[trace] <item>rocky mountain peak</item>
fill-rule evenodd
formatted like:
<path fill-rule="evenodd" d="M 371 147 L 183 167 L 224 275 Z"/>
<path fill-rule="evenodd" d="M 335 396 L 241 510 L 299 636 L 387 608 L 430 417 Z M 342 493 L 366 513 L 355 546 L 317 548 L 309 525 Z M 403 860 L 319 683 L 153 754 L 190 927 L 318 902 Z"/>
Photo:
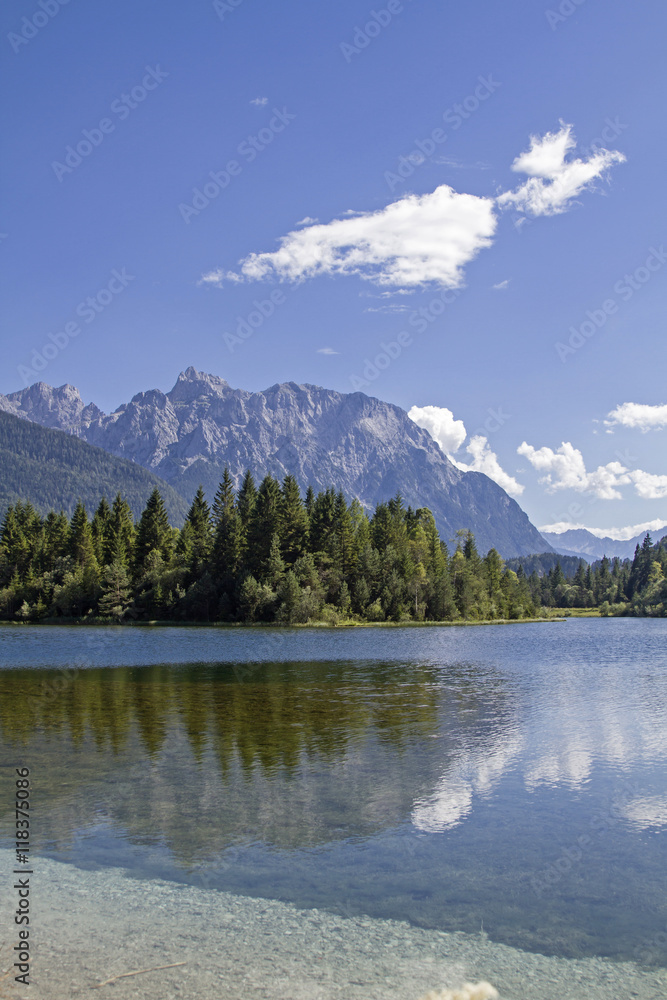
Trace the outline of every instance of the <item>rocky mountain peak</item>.
<path fill-rule="evenodd" d="M 41 424 L 66 430 L 118 457 L 127 458 L 162 477 L 189 502 L 200 484 L 212 499 L 226 466 L 238 484 L 248 468 L 258 481 L 268 473 L 281 480 L 287 473 L 294 475 L 303 491 L 308 486 L 341 489 L 348 498 L 356 497 L 369 509 L 400 492 L 407 506 L 431 508 L 442 537 L 449 542 L 459 528 L 473 530 L 482 553 L 493 546 L 505 557 L 543 551 L 547 545 L 516 502 L 484 474 L 457 470 L 426 431 L 416 425 L 402 408 L 359 392 L 348 394 L 317 386 L 285 382 L 257 392 L 231 388 L 225 379 L 189 367 L 179 376 L 171 392 L 154 389 L 141 393 L 106 417 L 95 405 L 85 407 L 77 390 L 70 385 L 54 389 L 42 383 L 0 399 L 0 408 Z"/>
<path fill-rule="evenodd" d="M 17 416 L 26 418 L 44 426 L 62 429 L 76 433 L 82 421 L 87 422 L 102 414 L 94 404 L 85 405 L 78 389 L 67 383 L 59 387 L 53 387 L 44 382 L 38 382 L 29 387 L 0 398 L 0 408 Z"/>
<path fill-rule="evenodd" d="M 201 396 L 213 396 L 222 397 L 231 391 L 228 382 L 218 376 L 199 371 L 191 366 L 179 374 L 177 381 L 172 390 L 167 394 L 173 402 L 190 402 Z"/>

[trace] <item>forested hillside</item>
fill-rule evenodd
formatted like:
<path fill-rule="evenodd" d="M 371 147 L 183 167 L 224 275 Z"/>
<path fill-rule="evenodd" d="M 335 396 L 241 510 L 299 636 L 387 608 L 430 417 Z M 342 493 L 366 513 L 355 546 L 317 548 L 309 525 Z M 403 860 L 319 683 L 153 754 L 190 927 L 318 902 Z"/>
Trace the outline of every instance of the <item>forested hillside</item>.
<path fill-rule="evenodd" d="M 4 412 L 0 411 L 0 517 L 4 515 L 9 505 L 21 500 L 29 500 L 40 513 L 45 514 L 52 508 L 63 510 L 71 516 L 79 499 L 89 508 L 95 507 L 102 495 L 111 497 L 120 489 L 133 512 L 138 517 L 153 489 L 159 487 L 170 516 L 176 524 L 182 524 L 189 506 L 178 493 L 152 473 L 130 461 L 118 458 L 63 431 L 47 428 Z"/>

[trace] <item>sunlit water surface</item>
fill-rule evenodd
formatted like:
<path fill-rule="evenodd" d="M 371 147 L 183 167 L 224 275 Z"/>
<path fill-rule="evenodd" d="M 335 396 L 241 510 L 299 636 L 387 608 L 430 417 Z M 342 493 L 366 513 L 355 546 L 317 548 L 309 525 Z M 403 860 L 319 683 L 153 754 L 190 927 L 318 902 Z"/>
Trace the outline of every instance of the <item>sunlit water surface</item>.
<path fill-rule="evenodd" d="M 667 621 L 627 619 L 471 628 L 299 629 L 0 627 L 0 719 L 1 733 L 0 846 L 13 846 L 13 767 L 29 765 L 34 788 L 33 842 L 39 853 L 83 868 L 120 867 L 140 879 L 160 878 L 334 911 L 405 920 L 422 927 L 487 933 L 490 939 L 527 950 L 568 957 L 597 955 L 667 966 L 667 846 Z"/>

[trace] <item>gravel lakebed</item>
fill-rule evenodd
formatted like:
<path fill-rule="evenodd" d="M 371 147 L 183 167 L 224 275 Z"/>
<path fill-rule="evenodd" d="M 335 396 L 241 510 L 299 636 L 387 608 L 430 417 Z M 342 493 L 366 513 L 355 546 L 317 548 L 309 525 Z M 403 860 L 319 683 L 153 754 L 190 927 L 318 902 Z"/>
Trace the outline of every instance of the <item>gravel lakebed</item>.
<path fill-rule="evenodd" d="M 12 975 L 0 981 L 0 996 L 37 1000 L 77 1000 L 81 998 L 124 1000 L 140 997 L 150 1000 L 249 1000 L 418 1000 L 427 990 L 459 987 L 464 981 L 488 980 L 498 989 L 502 1000 L 663 1000 L 667 995 L 667 970 L 598 958 L 564 959 L 533 954 L 490 941 L 484 936 L 419 929 L 400 921 L 340 916 L 316 909 L 303 910 L 279 901 L 246 897 L 164 881 L 144 881 L 126 876 L 121 869 L 86 871 L 36 855 L 30 880 L 31 985 L 14 984 Z M 0 968 L 9 969 L 15 934 L 16 890 L 12 890 L 14 853 L 0 850 L 4 889 L 1 899 Z M 154 970 L 99 986 L 101 982 L 141 968 Z M 173 963 L 184 963 L 171 968 L 155 969 Z"/>

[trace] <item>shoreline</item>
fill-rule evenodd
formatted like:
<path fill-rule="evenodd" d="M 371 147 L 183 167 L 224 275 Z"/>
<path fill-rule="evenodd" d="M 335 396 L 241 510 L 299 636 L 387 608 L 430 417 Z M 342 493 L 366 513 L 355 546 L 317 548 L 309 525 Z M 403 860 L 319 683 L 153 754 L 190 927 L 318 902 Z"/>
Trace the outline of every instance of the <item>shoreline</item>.
<path fill-rule="evenodd" d="M 3 983 L 9 997 L 56 1000 L 93 996 L 129 1000 L 139 995 L 146 1000 L 173 1000 L 180 995 L 206 1000 L 246 1000 L 253 995 L 275 1000 L 416 1000 L 429 990 L 460 987 L 464 981 L 489 980 L 499 991 L 501 1000 L 610 1000 L 619 996 L 650 1000 L 667 992 L 667 969 L 596 957 L 570 959 L 533 953 L 489 940 L 488 935 L 422 929 L 401 920 L 379 919 L 363 915 L 343 916 L 321 909 L 301 909 L 291 903 L 157 880 L 138 880 L 119 868 L 87 870 L 37 855 L 34 859 L 34 946 L 29 989 L 17 988 L 13 981 Z M 9 926 L 11 901 L 5 897 L 0 909 L 4 926 Z M 99 987 L 105 980 L 143 969 L 146 973 Z M 12 867 L 11 851 L 2 849 L 0 859 L 5 872 Z"/>
<path fill-rule="evenodd" d="M 321 622 L 295 623 L 288 625 L 272 622 L 256 622 L 252 623 L 160 620 L 132 621 L 124 621 L 118 622 L 100 618 L 88 619 L 45 619 L 38 621 L 19 622 L 13 619 L 4 620 L 0 619 L 0 626 L 32 627 L 41 626 L 137 627 L 194 628 L 251 629 L 322 629 L 454 627 L 548 623 L 561 623 L 567 621 L 569 617 L 602 617 L 590 614 L 579 616 L 574 615 L 550 618 L 495 619 L 485 620 L 437 621 L 377 622 L 343 622 L 336 624 Z"/>

